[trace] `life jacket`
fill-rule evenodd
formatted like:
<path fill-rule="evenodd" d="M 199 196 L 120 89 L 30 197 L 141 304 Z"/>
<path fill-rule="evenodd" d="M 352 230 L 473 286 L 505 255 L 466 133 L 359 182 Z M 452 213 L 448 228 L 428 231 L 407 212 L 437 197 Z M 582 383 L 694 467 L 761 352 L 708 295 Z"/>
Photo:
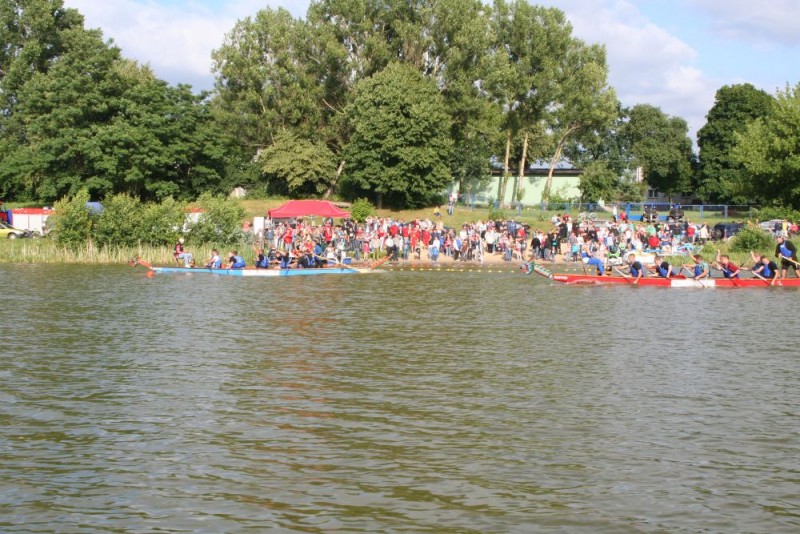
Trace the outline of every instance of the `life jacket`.
<path fill-rule="evenodd" d="M 761 273 L 764 278 L 772 278 L 774 274 L 770 267 L 768 263 L 766 264 L 762 264 L 763 269 Z"/>
<path fill-rule="evenodd" d="M 269 260 L 267 256 L 265 255 L 259 255 L 262 257 L 256 261 L 256 267 L 259 268 L 267 268 L 269 264 Z"/>
<path fill-rule="evenodd" d="M 701 264 L 696 264 L 694 268 L 694 273 L 695 277 L 702 275 L 707 269 L 707 264 L 705 263 L 699 263 Z"/>
<path fill-rule="evenodd" d="M 643 270 L 641 271 L 634 266 L 635 264 L 634 262 L 633 264 L 629 264 L 630 272 L 631 276 L 635 277 L 639 277 L 640 271 L 643 277 L 644 276 L 644 272 Z"/>
<path fill-rule="evenodd" d="M 784 242 L 779 245 L 779 250 L 781 255 L 787 258 L 792 258 L 792 251 L 788 248 L 785 239 Z"/>
<path fill-rule="evenodd" d="M 664 262 L 662 262 L 662 263 L 656 266 L 659 276 L 666 278 L 669 274 L 670 268 L 668 263 Z M 663 266 L 666 265 L 666 267 Z"/>
<path fill-rule="evenodd" d="M 234 260 L 232 267 L 234 269 L 239 269 L 244 268 L 246 264 L 244 259 L 240 256 L 233 256 Z"/>

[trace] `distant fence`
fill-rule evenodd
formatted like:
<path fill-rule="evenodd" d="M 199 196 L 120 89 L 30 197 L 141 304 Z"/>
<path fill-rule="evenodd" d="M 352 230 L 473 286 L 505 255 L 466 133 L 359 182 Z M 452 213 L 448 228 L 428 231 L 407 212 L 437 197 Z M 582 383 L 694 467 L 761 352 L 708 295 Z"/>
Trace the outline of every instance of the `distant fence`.
<path fill-rule="evenodd" d="M 702 219 L 708 217 L 727 219 L 753 219 L 758 206 L 742 205 L 694 205 L 674 204 L 659 202 L 625 202 L 617 204 L 618 213 L 625 212 L 628 217 L 634 220 L 638 219 L 644 212 L 646 208 L 654 209 L 658 213 L 660 220 L 665 220 L 673 207 L 678 207 L 682 209 L 686 218 Z M 602 206 L 596 203 L 548 203 L 542 202 L 534 205 L 518 203 L 505 204 L 503 208 L 509 210 L 513 210 L 520 214 L 524 212 L 551 211 L 570 213 L 574 212 L 583 213 L 595 212 L 600 218 L 604 212 L 610 217 L 614 204 L 606 204 Z M 473 195 L 471 199 L 468 194 L 466 198 L 460 199 L 459 203 L 473 209 L 476 205 L 488 206 L 486 199 L 481 195 Z M 498 208 L 499 204 L 494 200 L 494 207 Z"/>

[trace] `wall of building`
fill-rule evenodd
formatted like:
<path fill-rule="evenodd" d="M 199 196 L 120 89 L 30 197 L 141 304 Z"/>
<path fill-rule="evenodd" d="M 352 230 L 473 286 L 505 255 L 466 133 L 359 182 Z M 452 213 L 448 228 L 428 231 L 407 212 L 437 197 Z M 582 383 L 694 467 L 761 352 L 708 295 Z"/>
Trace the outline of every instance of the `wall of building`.
<path fill-rule="evenodd" d="M 480 183 L 467 184 L 464 191 L 459 191 L 459 201 L 470 203 L 470 194 L 474 195 L 474 203 L 478 205 L 488 205 L 498 198 L 501 175 L 492 175 L 489 179 Z M 536 205 L 542 203 L 542 195 L 547 178 L 546 172 L 544 175 L 538 174 L 527 175 L 523 177 L 521 186 L 523 193 L 521 201 L 525 206 Z M 564 174 L 554 175 L 551 190 L 551 194 L 570 199 L 577 199 L 580 195 L 579 186 L 580 178 L 578 174 Z M 513 176 L 508 181 L 504 197 L 502 201 L 503 204 L 511 204 L 515 191 L 517 177 Z M 453 186 L 457 190 L 458 184 Z"/>

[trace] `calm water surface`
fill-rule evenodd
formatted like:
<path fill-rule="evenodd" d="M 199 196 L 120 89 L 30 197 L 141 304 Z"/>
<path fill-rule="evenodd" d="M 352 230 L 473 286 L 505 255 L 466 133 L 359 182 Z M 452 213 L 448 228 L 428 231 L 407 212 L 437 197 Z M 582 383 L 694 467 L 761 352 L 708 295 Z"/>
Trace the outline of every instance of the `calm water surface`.
<path fill-rule="evenodd" d="M 124 267 L 0 266 L 4 311 L 0 366 L 0 532 L 236 532 L 240 531 L 331 532 L 800 532 L 800 376 L 798 291 L 554 286 L 544 279 L 512 273 L 392 272 L 376 275 L 253 280 L 191 275 L 144 277 L 144 271 Z"/>

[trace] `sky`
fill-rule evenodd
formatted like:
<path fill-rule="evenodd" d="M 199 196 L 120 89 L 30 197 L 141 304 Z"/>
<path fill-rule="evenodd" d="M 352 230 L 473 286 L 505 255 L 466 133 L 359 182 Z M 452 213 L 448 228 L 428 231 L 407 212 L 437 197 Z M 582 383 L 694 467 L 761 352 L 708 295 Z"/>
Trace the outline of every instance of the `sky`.
<path fill-rule="evenodd" d="M 561 9 L 573 25 L 573 35 L 589 43 L 598 43 L 606 46 L 610 85 L 614 87 L 623 105 L 652 104 L 670 115 L 684 118 L 688 122 L 691 137 L 705 124 L 705 116 L 713 105 L 716 91 L 726 85 L 749 83 L 773 95 L 780 89 L 800 83 L 800 2 L 796 0 L 771 0 L 757 4 L 750 0 L 544 0 L 536 3 Z M 259 9 L 284 7 L 296 17 L 305 17 L 310 0 L 63 0 L 66 6 L 78 9 L 84 16 L 87 28 L 98 28 L 121 49 L 124 56 L 150 65 L 157 76 L 172 84 L 188 83 L 198 90 L 212 89 L 211 51 L 218 48 L 238 20 L 255 15 Z"/>

